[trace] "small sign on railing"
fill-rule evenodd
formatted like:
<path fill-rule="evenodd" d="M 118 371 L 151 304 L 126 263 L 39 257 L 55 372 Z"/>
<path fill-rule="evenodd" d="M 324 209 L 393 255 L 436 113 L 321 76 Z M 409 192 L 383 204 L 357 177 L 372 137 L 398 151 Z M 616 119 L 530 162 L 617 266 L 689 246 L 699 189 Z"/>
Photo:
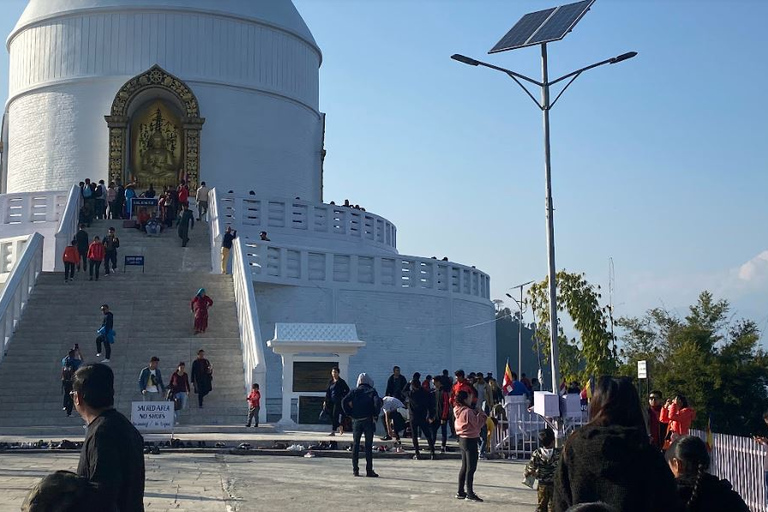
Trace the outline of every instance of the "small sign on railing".
<path fill-rule="evenodd" d="M 144 255 L 133 255 L 129 256 L 127 255 L 124 259 L 124 273 L 125 273 L 127 266 L 142 266 L 142 273 L 144 273 L 145 259 Z"/>

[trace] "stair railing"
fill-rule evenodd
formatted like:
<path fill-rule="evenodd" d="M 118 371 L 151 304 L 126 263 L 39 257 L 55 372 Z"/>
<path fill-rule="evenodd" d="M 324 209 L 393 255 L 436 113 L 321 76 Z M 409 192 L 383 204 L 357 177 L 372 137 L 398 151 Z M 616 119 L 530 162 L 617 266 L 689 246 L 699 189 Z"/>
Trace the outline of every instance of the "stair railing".
<path fill-rule="evenodd" d="M 264 344 L 261 334 L 252 275 L 249 265 L 249 259 L 246 254 L 247 248 L 243 240 L 238 237 L 233 241 L 232 256 L 232 273 L 243 357 L 243 367 L 246 392 L 249 392 L 253 383 L 258 383 L 263 400 L 259 415 L 259 422 L 266 423 L 267 410 L 266 405 L 266 364 L 264 354 Z"/>
<path fill-rule="evenodd" d="M 0 363 L 6 354 L 16 328 L 21 318 L 23 311 L 27 304 L 29 296 L 36 283 L 37 278 L 42 271 L 43 259 L 43 248 L 44 238 L 39 232 L 28 236 L 26 243 L 15 245 L 21 248 L 20 253 L 16 253 L 16 260 L 0 295 L 0 340 L 2 344 L 2 351 L 0 355 Z M 14 239 L 10 243 L 17 243 Z"/>
<path fill-rule="evenodd" d="M 61 256 L 66 248 L 74 237 L 78 230 L 79 213 L 82 203 L 82 197 L 78 185 L 73 185 L 69 192 L 67 202 L 59 222 L 59 226 L 55 236 L 54 271 L 63 272 L 64 266 Z"/>

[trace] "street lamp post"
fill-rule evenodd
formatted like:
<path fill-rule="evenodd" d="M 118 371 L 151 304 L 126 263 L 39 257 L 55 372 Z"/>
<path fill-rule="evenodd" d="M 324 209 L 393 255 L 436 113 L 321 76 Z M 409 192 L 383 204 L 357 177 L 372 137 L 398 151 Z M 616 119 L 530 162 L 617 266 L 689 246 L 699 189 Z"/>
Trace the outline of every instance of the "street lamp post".
<path fill-rule="evenodd" d="M 482 66 L 499 71 L 507 75 L 519 85 L 543 113 L 546 198 L 546 221 L 547 237 L 550 340 L 551 348 L 550 354 L 552 379 L 552 392 L 557 393 L 559 384 L 559 370 L 558 329 L 556 287 L 555 243 L 551 175 L 550 122 L 550 111 L 568 88 L 583 72 L 608 64 L 616 64 L 635 57 L 638 52 L 629 52 L 579 69 L 553 80 L 549 81 L 547 49 L 546 43 L 541 43 L 542 80 L 538 81 L 514 71 L 458 54 L 454 54 L 451 58 L 459 62 L 473 66 Z M 550 95 L 552 85 L 570 79 L 556 97 L 552 101 Z M 538 86 L 541 90 L 541 101 L 538 101 L 523 83 L 523 81 Z"/>
<path fill-rule="evenodd" d="M 512 289 L 520 289 L 520 299 L 519 301 L 513 297 L 508 293 L 505 295 L 516 302 L 520 311 L 520 316 L 518 320 L 518 378 L 522 378 L 522 322 L 524 310 L 523 305 L 524 305 L 523 292 L 524 287 L 533 283 L 535 281 L 528 281 L 528 282 L 509 288 Z"/>

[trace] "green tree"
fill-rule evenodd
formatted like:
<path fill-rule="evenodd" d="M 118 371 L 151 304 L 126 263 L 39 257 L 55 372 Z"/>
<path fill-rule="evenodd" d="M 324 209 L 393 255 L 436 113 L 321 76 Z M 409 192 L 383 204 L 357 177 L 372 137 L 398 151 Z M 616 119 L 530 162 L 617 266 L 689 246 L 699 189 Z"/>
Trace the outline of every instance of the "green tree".
<path fill-rule="evenodd" d="M 634 376 L 637 360 L 648 360 L 653 387 L 661 390 L 668 398 L 677 393 L 683 393 L 698 413 L 693 425 L 703 429 L 711 416 L 714 431 L 744 436 L 765 429 L 761 413 L 768 408 L 768 358 L 759 344 L 759 331 L 755 323 L 749 320 L 729 321 L 729 303 L 724 300 L 715 300 L 712 294 L 706 291 L 701 293 L 696 304 L 690 306 L 688 315 L 683 318 L 659 308 L 650 309 L 643 318 L 621 318 L 617 323 L 622 329 L 622 373 Z"/>
<path fill-rule="evenodd" d="M 562 377 L 568 381 L 577 380 L 584 382 L 591 376 L 610 375 L 616 372 L 617 362 L 611 349 L 615 339 L 608 326 L 607 308 L 600 305 L 600 288 L 589 283 L 583 274 L 570 273 L 563 270 L 557 273 L 557 300 L 559 313 L 567 312 L 579 337 L 567 338 L 559 321 L 558 330 L 559 366 Z M 539 338 L 546 342 L 546 354 L 550 353 L 548 278 L 541 282 L 533 285 L 528 292 L 533 309 L 540 320 L 537 326 Z"/>

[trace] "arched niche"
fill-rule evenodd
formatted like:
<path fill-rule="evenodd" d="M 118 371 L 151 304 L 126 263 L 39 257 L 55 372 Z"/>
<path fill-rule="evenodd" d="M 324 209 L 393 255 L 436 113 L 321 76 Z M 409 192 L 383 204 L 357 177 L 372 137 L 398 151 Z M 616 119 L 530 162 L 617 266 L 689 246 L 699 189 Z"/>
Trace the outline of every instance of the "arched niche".
<path fill-rule="evenodd" d="M 110 132 L 109 141 L 109 181 L 122 180 L 125 184 L 132 173 L 129 167 L 131 144 L 129 137 L 132 117 L 154 101 L 162 102 L 179 115 L 179 143 L 182 151 L 176 164 L 180 171 L 179 177 L 185 178 L 192 189 L 198 186 L 200 163 L 200 133 L 205 120 L 200 117 L 198 101 L 191 89 L 181 80 L 156 65 L 145 72 L 131 79 L 122 86 L 115 97 L 109 115 L 105 117 Z"/>

